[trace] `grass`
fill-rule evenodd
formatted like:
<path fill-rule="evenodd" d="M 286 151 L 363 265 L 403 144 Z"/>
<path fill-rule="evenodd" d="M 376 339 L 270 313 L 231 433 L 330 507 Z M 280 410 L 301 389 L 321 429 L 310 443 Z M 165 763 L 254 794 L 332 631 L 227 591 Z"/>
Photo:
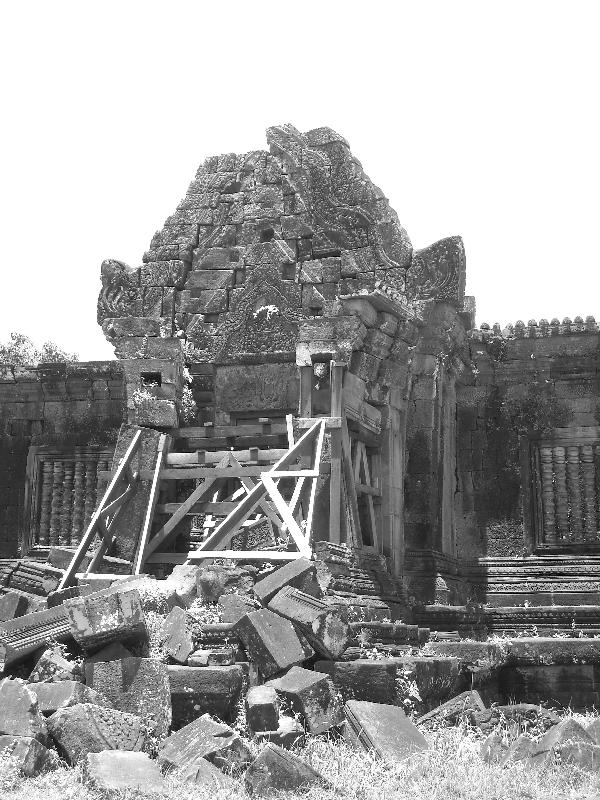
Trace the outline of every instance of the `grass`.
<path fill-rule="evenodd" d="M 570 765 L 555 765 L 539 770 L 528 767 L 523 761 L 506 768 L 484 764 L 479 755 L 482 736 L 478 732 L 457 727 L 428 733 L 430 749 L 398 764 L 387 763 L 351 748 L 345 742 L 319 737 L 312 738 L 300 754 L 331 782 L 331 788 L 313 788 L 307 791 L 282 793 L 281 797 L 315 800 L 382 800 L 528 800 L 600 800 L 600 774 L 589 773 Z M 79 770 L 62 767 L 54 772 L 32 779 L 22 778 L 9 758 L 0 759 L 0 797 L 5 800 L 100 800 L 104 794 L 85 785 Z M 244 796 L 243 779 L 236 779 L 232 790 L 218 790 L 187 785 L 171 780 L 167 792 L 151 796 L 168 800 L 231 800 Z M 119 796 L 128 800 L 143 797 L 141 793 L 129 791 Z"/>

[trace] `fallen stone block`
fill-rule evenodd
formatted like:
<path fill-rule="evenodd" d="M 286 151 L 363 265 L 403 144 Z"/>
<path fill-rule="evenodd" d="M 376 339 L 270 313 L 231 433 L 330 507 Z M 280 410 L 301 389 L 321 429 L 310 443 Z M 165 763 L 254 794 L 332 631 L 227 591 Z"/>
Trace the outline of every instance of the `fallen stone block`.
<path fill-rule="evenodd" d="M 41 656 L 36 663 L 28 679 L 29 683 L 42 682 L 65 681 L 82 681 L 81 668 L 78 664 L 69 660 L 63 656 L 59 648 L 49 648 L 43 652 Z"/>
<path fill-rule="evenodd" d="M 246 614 L 251 612 L 257 610 L 257 604 L 248 597 L 235 594 L 227 594 L 219 596 L 218 605 L 220 616 L 222 622 L 235 624 Z"/>
<path fill-rule="evenodd" d="M 264 605 L 268 604 L 277 593 L 286 586 L 292 586 L 316 598 L 321 598 L 323 594 L 317 578 L 316 563 L 304 558 L 300 558 L 282 566 L 266 577 L 256 583 L 253 590 L 256 598 Z"/>
<path fill-rule="evenodd" d="M 153 659 L 132 657 L 116 661 L 89 663 L 85 665 L 86 684 L 108 699 L 117 710 L 138 715 L 146 722 L 152 735 L 161 739 L 167 735 L 171 722 L 172 715 L 171 704 L 171 689 L 166 665 Z"/>
<path fill-rule="evenodd" d="M 32 737 L 45 745 L 48 741 L 48 733 L 46 723 L 39 708 L 37 698 L 24 681 L 19 679 L 7 679 L 0 680 L 0 734 L 6 734 L 16 736 Z"/>
<path fill-rule="evenodd" d="M 498 763 L 507 752 L 508 748 L 501 735 L 496 732 L 492 732 L 485 739 L 480 748 L 480 756 L 485 763 L 492 764 Z"/>
<path fill-rule="evenodd" d="M 139 716 L 92 704 L 86 703 L 59 710 L 48 718 L 47 723 L 51 735 L 61 755 L 71 764 L 75 764 L 91 752 L 100 752 L 104 750 L 118 750 L 141 751 L 146 743 L 143 723 Z"/>
<path fill-rule="evenodd" d="M 33 737 L 24 736 L 0 735 L 0 751 L 4 755 L 16 759 L 19 768 L 26 777 L 33 777 L 56 768 L 59 761 L 57 754 Z"/>
<path fill-rule="evenodd" d="M 246 615 L 236 624 L 234 629 L 242 641 L 251 660 L 255 662 L 263 677 L 268 678 L 292 666 L 300 664 L 313 655 L 313 650 L 307 643 L 303 643 L 298 636 L 293 626 L 289 621 L 266 609 L 262 609 Z"/>
<path fill-rule="evenodd" d="M 231 646 L 227 646 L 219 648 L 205 649 L 196 650 L 188 657 L 187 662 L 188 666 L 198 667 L 213 666 L 229 666 L 236 663 L 237 649 Z"/>
<path fill-rule="evenodd" d="M 203 789 L 211 789 L 215 790 L 222 789 L 233 791 L 234 787 L 234 780 L 205 758 L 192 759 L 186 764 L 175 771 L 177 779 L 186 783 L 202 786 Z"/>
<path fill-rule="evenodd" d="M 184 608 L 188 608 L 197 597 L 197 579 L 198 567 L 193 565 L 176 565 L 171 573 L 164 581 L 171 585 L 174 589 L 180 601 Z"/>
<path fill-rule="evenodd" d="M 187 773 L 202 759 L 206 759 L 221 769 L 228 770 L 242 768 L 250 763 L 252 759 L 248 749 L 238 734 L 227 725 L 215 720 L 209 714 L 204 714 L 186 726 L 171 734 L 164 742 L 159 750 L 158 761 L 163 770 L 182 770 Z"/>
<path fill-rule="evenodd" d="M 244 594 L 250 592 L 254 584 L 254 580 L 250 572 L 239 567 L 229 567 L 218 565 L 211 565 L 198 568 L 197 577 L 197 595 L 206 603 L 217 603 L 220 597 L 225 594 L 232 593 Z"/>
<path fill-rule="evenodd" d="M 30 611 L 37 610 L 30 607 L 30 603 L 27 596 L 23 593 L 17 592 L 13 590 L 1 595 L 0 598 L 0 621 L 5 621 L 14 619 L 22 616 Z"/>
<path fill-rule="evenodd" d="M 71 633 L 75 639 L 86 652 L 93 653 L 112 641 L 132 642 L 147 641 L 148 634 L 139 594 L 135 589 L 122 589 L 112 592 L 101 592 L 67 601 L 63 604 L 69 619 Z"/>
<path fill-rule="evenodd" d="M 239 665 L 224 667 L 206 667 L 201 669 L 185 666 L 174 665 L 167 668 L 171 694 L 173 730 L 178 730 L 191 722 L 199 716 L 206 713 L 214 715 L 226 721 L 232 721 L 236 714 L 236 706 L 242 690 L 243 672 Z"/>
<path fill-rule="evenodd" d="M 151 760 L 147 753 L 115 750 L 104 750 L 106 751 L 88 753 L 83 766 L 86 779 L 96 788 L 104 792 L 134 790 L 146 793 L 165 792 L 168 787 L 156 762 Z"/>
<path fill-rule="evenodd" d="M 277 730 L 267 731 L 257 731 L 254 736 L 258 742 L 270 742 L 285 749 L 290 749 L 295 746 L 300 747 L 305 745 L 305 735 L 304 726 L 292 717 L 282 715 L 279 719 Z"/>
<path fill-rule="evenodd" d="M 593 722 L 587 726 L 586 731 L 592 738 L 596 744 L 600 745 L 600 717 Z"/>
<path fill-rule="evenodd" d="M 29 683 L 28 687 L 36 696 L 39 709 L 44 716 L 49 716 L 59 709 L 69 707 L 81 703 L 90 703 L 98 705 L 111 705 L 108 701 L 94 690 L 78 681 L 68 680 L 64 681 Z"/>
<path fill-rule="evenodd" d="M 536 747 L 535 741 L 526 734 L 521 734 L 511 744 L 508 748 L 501 756 L 498 761 L 500 766 L 507 766 L 515 762 L 525 760 L 530 758 L 534 755 Z"/>
<path fill-rule="evenodd" d="M 274 688 L 277 693 L 289 703 L 292 710 L 301 715 L 309 732 L 315 734 L 322 733 L 342 723 L 343 719 L 343 713 L 335 692 L 331 679 L 326 674 L 294 666 L 283 676 L 269 681 L 267 686 Z"/>
<path fill-rule="evenodd" d="M 361 659 L 348 662 L 332 661 L 317 661 L 314 665 L 314 670 L 328 674 L 331 678 L 335 688 L 341 695 L 344 702 L 353 699 L 393 705 L 398 702 L 398 694 L 396 685 L 397 667 L 396 661 Z"/>
<path fill-rule="evenodd" d="M 458 695 L 468 684 L 459 659 L 452 657 L 414 657 L 410 656 L 402 659 L 401 664 L 406 677 L 416 683 L 420 696 L 428 709 Z"/>
<path fill-rule="evenodd" d="M 172 658 L 179 663 L 183 664 L 187 663 L 189 657 L 194 650 L 194 644 L 190 629 L 191 625 L 187 614 L 183 608 L 175 607 L 168 615 L 165 619 L 160 632 L 160 644 L 164 651 Z"/>
<path fill-rule="evenodd" d="M 390 761 L 399 761 L 415 753 L 428 749 L 429 745 L 423 734 L 398 706 L 352 700 L 345 703 L 344 710 L 346 721 L 344 728 L 344 737 L 351 743 Z"/>
<path fill-rule="evenodd" d="M 478 692 L 471 690 L 462 693 L 425 714 L 420 716 L 417 720 L 417 725 L 426 725 L 434 722 L 439 723 L 454 724 L 461 715 L 468 714 L 485 710 L 485 706 Z"/>
<path fill-rule="evenodd" d="M 246 772 L 244 780 L 245 786 L 249 794 L 257 796 L 264 796 L 283 790 L 291 790 L 314 785 L 326 786 L 328 783 L 323 775 L 297 756 L 272 743 L 268 743 Z"/>
<path fill-rule="evenodd" d="M 584 728 L 572 718 L 568 717 L 548 730 L 540 740 L 536 744 L 533 755 L 538 755 L 545 752 L 551 751 L 567 743 L 574 743 L 588 745 L 595 745 L 596 743 L 591 733 Z"/>
<path fill-rule="evenodd" d="M 472 712 L 470 719 L 471 723 L 485 732 L 493 730 L 499 724 L 507 724 L 516 731 L 525 732 L 531 728 L 547 730 L 561 721 L 561 717 L 551 710 L 535 704 L 521 703 L 506 705 L 496 705 L 491 708 L 480 711 Z"/>
<path fill-rule="evenodd" d="M 552 752 L 557 758 L 561 764 L 571 764 L 586 770 L 596 772 L 600 769 L 600 746 L 594 744 L 575 742 L 567 742 L 555 748 Z"/>
<path fill-rule="evenodd" d="M 246 721 L 248 726 L 253 733 L 261 731 L 273 731 L 277 729 L 279 724 L 279 701 L 277 693 L 273 686 L 264 685 L 252 687 L 248 692 L 245 699 Z"/>
<path fill-rule="evenodd" d="M 333 660 L 339 657 L 347 647 L 350 637 L 350 629 L 342 611 L 337 607 L 333 606 L 294 587 L 288 586 L 280 590 L 267 605 L 269 609 L 292 622 L 303 634 L 317 653 Z"/>

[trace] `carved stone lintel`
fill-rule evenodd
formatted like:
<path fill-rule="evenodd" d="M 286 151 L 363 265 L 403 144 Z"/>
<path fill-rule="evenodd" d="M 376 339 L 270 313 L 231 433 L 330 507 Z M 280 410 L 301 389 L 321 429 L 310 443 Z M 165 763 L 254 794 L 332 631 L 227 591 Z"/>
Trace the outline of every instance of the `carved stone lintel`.
<path fill-rule="evenodd" d="M 407 294 L 411 299 L 420 301 L 432 299 L 439 301 L 447 302 L 462 308 L 464 297 L 466 271 L 464 245 L 461 236 L 453 236 L 441 240 L 423 249 L 416 251 L 413 255 L 412 262 L 407 275 Z"/>

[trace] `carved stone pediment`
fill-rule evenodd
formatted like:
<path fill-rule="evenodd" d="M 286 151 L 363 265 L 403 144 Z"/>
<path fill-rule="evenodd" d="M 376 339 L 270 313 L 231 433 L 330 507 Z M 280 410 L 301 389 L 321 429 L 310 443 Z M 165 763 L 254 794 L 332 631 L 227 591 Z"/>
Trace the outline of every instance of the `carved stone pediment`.
<path fill-rule="evenodd" d="M 453 236 L 441 240 L 423 249 L 414 252 L 410 268 L 407 273 L 406 292 L 410 299 L 416 301 L 435 300 L 439 302 L 447 302 L 462 308 L 464 297 L 466 268 L 463 239 L 459 236 Z"/>
<path fill-rule="evenodd" d="M 129 316 L 140 316 L 142 312 L 142 301 L 139 289 L 140 279 L 140 268 L 133 268 L 118 260 L 108 259 L 101 264 L 101 274 L 102 288 L 98 299 L 97 314 L 97 320 L 100 325 L 108 318 L 117 318 Z"/>

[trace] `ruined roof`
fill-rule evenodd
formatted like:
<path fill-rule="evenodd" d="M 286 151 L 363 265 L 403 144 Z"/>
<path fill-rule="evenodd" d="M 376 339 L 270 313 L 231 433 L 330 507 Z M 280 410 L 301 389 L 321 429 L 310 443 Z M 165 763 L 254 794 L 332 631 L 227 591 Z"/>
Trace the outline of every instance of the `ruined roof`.
<path fill-rule="evenodd" d="M 302 134 L 290 124 L 267 129 L 268 150 L 210 157 L 201 165 L 177 209 L 154 236 L 139 268 L 132 269 L 117 261 L 105 261 L 102 266 L 103 288 L 99 299 L 98 318 L 109 340 L 124 335 L 156 335 L 184 339 L 190 360 L 228 361 L 241 352 L 253 352 L 261 340 L 262 350 L 291 355 L 290 343 L 300 319 L 334 313 L 339 296 L 370 293 L 378 285 L 410 304 L 433 298 L 462 307 L 464 288 L 464 250 L 460 236 L 446 239 L 415 253 L 409 237 L 381 190 L 371 182 L 344 138 L 326 126 Z M 123 328 L 122 319 L 139 321 Z M 279 325 L 265 324 L 277 316 Z"/>

